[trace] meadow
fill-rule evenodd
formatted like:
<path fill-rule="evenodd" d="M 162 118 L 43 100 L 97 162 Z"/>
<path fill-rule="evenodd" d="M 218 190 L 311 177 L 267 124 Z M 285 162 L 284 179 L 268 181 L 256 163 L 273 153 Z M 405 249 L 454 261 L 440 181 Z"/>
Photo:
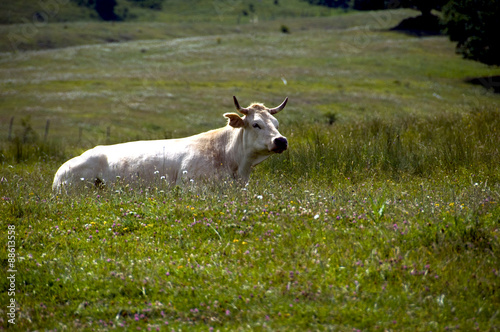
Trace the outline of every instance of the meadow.
<path fill-rule="evenodd" d="M 461 59 L 445 35 L 421 38 L 387 30 L 404 18 L 417 13 L 407 10 L 379 12 L 302 15 L 294 11 L 255 22 L 238 22 L 236 15 L 208 22 L 194 17 L 188 28 L 180 22 L 48 23 L 32 38 L 51 39 L 57 47 L 40 49 L 28 42 L 26 51 L 0 53 L 0 221 L 3 235 L 15 230 L 15 296 L 9 295 L 10 280 L 2 278 L 0 327 L 11 330 L 128 330 L 231 331 L 235 330 L 430 331 L 496 331 L 500 329 L 500 207 L 500 96 L 465 80 L 470 78 L 498 76 L 500 69 Z M 50 190 L 54 173 L 62 162 L 96 145 L 133 140 L 180 137 L 223 126 L 227 122 L 221 114 L 234 111 L 233 94 L 246 106 L 255 100 L 275 107 L 288 95 L 290 103 L 278 116 L 281 133 L 289 139 L 289 150 L 256 166 L 246 187 L 231 182 L 187 185 L 171 188 L 162 183 L 138 190 L 123 183 L 110 190 L 89 189 L 73 196 L 57 195 Z M 102 32 L 115 34 L 148 32 L 148 38 L 136 37 L 103 44 Z M 7 304 L 16 298 L 15 325 L 9 323 Z M 1 248 L 4 271 L 9 267 L 6 235 Z M 81 38 L 64 41 L 64 30 Z"/>

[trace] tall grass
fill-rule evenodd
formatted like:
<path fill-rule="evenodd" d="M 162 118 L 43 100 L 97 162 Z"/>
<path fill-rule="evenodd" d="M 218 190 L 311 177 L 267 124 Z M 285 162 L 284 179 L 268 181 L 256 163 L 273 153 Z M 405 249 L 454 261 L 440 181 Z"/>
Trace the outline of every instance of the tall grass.
<path fill-rule="evenodd" d="M 291 149 L 281 158 L 271 159 L 266 167 L 279 169 L 292 176 L 306 176 L 312 179 L 324 180 L 341 177 L 362 178 L 378 175 L 396 179 L 406 176 L 428 177 L 442 171 L 450 175 L 465 169 L 475 172 L 483 172 L 494 181 L 499 181 L 500 137 L 498 130 L 500 126 L 500 112 L 494 108 L 484 108 L 465 113 L 454 113 L 450 112 L 440 113 L 430 116 L 419 117 L 408 115 L 390 119 L 373 118 L 347 123 L 319 124 L 307 127 L 293 126 L 290 130 Z"/>
<path fill-rule="evenodd" d="M 429 116 L 417 116 L 408 115 L 391 118 L 368 118 L 358 121 L 328 124 L 328 118 L 322 123 L 304 127 L 297 124 L 291 124 L 286 130 L 290 140 L 290 149 L 280 157 L 273 157 L 263 164 L 266 171 L 278 169 L 292 178 L 303 177 L 320 180 L 342 176 L 364 178 L 368 176 L 381 175 L 396 179 L 402 176 L 414 176 L 428 177 L 439 171 L 452 173 L 465 169 L 483 172 L 494 181 L 499 181 L 500 147 L 500 136 L 498 130 L 500 126 L 500 113 L 496 108 L 485 108 L 464 113 L 445 112 Z M 36 134 L 28 139 L 23 136 L 16 136 L 10 141 L 4 141 L 0 146 L 0 163 L 27 163 L 49 159 L 62 162 L 71 155 L 70 150 L 75 151 L 75 147 L 66 146 L 61 142 L 41 140 Z"/>

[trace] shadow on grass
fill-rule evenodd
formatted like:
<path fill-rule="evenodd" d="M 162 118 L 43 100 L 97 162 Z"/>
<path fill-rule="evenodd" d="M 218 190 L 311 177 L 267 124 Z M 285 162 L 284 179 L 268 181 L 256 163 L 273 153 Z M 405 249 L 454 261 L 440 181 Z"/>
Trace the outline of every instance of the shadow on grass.
<path fill-rule="evenodd" d="M 389 30 L 392 31 L 401 32 L 413 36 L 423 37 L 441 35 L 442 33 L 442 27 L 438 16 L 432 15 L 419 15 L 421 16 L 407 18 L 402 21 L 396 26 Z"/>
<path fill-rule="evenodd" d="M 498 94 L 500 93 L 500 75 L 496 75 L 498 76 L 491 76 L 472 78 L 467 78 L 466 77 L 465 82 L 475 85 L 479 85 L 482 86 L 488 90 Z"/>

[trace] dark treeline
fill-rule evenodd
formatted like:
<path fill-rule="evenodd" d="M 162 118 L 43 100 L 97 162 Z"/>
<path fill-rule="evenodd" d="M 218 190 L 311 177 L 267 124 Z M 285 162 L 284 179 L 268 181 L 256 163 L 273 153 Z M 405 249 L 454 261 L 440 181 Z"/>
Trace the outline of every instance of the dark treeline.
<path fill-rule="evenodd" d="M 128 7 L 123 8 L 118 14 L 116 8 L 118 4 L 116 0 L 70 0 L 80 6 L 89 8 L 94 9 L 101 19 L 108 21 L 118 21 L 127 19 L 129 15 Z M 126 0 L 132 6 L 150 9 L 155 10 L 162 10 L 163 0 Z"/>

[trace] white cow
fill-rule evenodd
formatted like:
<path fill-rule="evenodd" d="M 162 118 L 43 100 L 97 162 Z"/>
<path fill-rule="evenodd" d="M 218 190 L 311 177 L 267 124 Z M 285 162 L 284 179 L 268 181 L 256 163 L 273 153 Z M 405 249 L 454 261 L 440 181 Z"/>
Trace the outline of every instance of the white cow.
<path fill-rule="evenodd" d="M 186 180 L 216 178 L 233 178 L 247 182 L 252 168 L 275 153 L 281 153 L 287 149 L 288 143 L 286 138 L 279 133 L 277 120 L 273 115 L 281 111 L 286 105 L 288 97 L 276 108 L 267 108 L 263 104 L 255 103 L 246 108 L 241 108 L 235 96 L 233 97 L 236 108 L 244 117 L 232 112 L 223 114 L 230 120 L 225 127 L 184 138 L 162 140 L 140 141 L 104 146 L 97 146 L 66 162 L 56 172 L 53 183 L 53 190 L 59 192 L 64 187 L 81 183 L 92 183 L 98 186 L 114 182 L 118 179 L 127 183 L 136 182 L 147 185 L 163 180 L 172 185 L 181 183 Z"/>

